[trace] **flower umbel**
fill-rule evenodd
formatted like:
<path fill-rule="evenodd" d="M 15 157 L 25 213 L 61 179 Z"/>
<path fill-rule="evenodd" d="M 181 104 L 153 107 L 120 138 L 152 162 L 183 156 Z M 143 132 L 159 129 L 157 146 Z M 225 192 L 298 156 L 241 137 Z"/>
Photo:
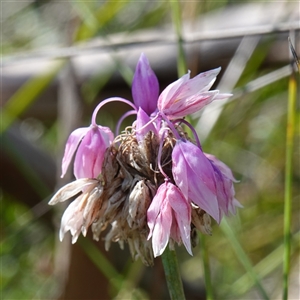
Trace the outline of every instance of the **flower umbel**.
<path fill-rule="evenodd" d="M 118 242 L 122 248 L 125 240 L 128 244 L 133 259 L 140 258 L 147 265 L 153 264 L 153 258 L 162 254 L 167 246 L 174 248 L 175 244 L 182 244 L 192 256 L 192 248 L 197 242 L 196 229 L 205 234 L 211 234 L 211 217 L 220 223 L 223 216 L 236 212 L 236 206 L 241 207 L 235 196 L 233 184 L 235 180 L 230 169 L 214 156 L 203 152 L 198 138 L 191 124 L 182 118 L 197 111 L 212 101 L 228 98 L 231 94 L 220 94 L 219 91 L 210 90 L 221 68 L 202 73 L 191 79 L 189 73 L 171 84 L 159 95 L 158 81 L 145 55 L 142 54 L 136 68 L 132 86 L 134 103 L 122 98 L 110 98 L 101 102 L 94 111 L 90 127 L 76 129 L 70 136 L 67 142 L 62 164 L 62 177 L 66 172 L 74 155 L 74 174 L 77 180 L 60 189 L 48 203 L 52 205 L 77 196 L 64 213 L 61 224 L 60 235 L 61 240 L 68 230 L 73 237 L 72 242 L 76 242 L 80 232 L 85 236 L 90 226 L 95 240 L 99 240 L 100 233 L 107 228 L 111 228 L 105 238 L 105 248 L 109 249 L 111 242 Z M 128 115 L 136 114 L 136 122 L 114 137 L 110 129 L 96 124 L 96 116 L 100 108 L 105 104 L 113 101 L 120 101 L 131 106 L 132 110 L 122 116 L 117 125 L 117 130 Z M 190 137 L 184 131 L 185 124 L 190 128 L 194 136 Z"/>

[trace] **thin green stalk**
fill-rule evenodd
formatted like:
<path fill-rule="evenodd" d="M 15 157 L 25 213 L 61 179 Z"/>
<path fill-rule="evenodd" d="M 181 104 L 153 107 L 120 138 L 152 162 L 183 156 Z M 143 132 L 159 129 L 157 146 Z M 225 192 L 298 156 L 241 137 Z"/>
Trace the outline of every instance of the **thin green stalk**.
<path fill-rule="evenodd" d="M 209 261 L 209 257 L 206 245 L 205 244 L 205 239 L 206 237 L 202 234 L 200 234 L 200 240 L 202 257 L 204 273 L 205 284 L 206 294 L 206 300 L 210 300 L 214 299 L 213 294 L 213 290 L 211 280 L 210 268 Z"/>
<path fill-rule="evenodd" d="M 175 250 L 171 250 L 167 247 L 161 257 L 165 273 L 167 283 L 171 300 L 184 300 L 185 298 L 183 287 L 179 271 L 179 269 Z"/>
<path fill-rule="evenodd" d="M 278 248 L 277 248 L 258 263 L 253 267 L 254 270 L 259 277 L 263 278 L 272 273 L 277 268 L 282 265 L 282 257 L 284 249 L 284 245 L 280 244 Z M 252 279 L 247 272 L 242 276 L 235 282 L 231 285 L 229 291 L 235 292 L 235 295 L 241 295 L 247 292 L 252 287 L 254 283 Z M 291 247 L 292 252 L 298 250 L 300 245 L 300 231 L 293 236 L 292 241 L 292 249 Z"/>
<path fill-rule="evenodd" d="M 236 254 L 238 259 L 244 267 L 247 272 L 254 282 L 261 295 L 263 299 L 268 300 L 269 298 L 260 281 L 260 280 L 255 272 L 254 272 L 252 264 L 250 260 L 240 244 L 231 228 L 228 223 L 226 219 L 223 219 L 220 227 L 226 235 Z"/>
<path fill-rule="evenodd" d="M 284 253 L 283 260 L 284 258 L 283 267 L 283 299 L 286 300 L 288 299 L 288 283 L 290 267 L 290 260 L 291 238 L 292 198 L 292 162 L 294 143 L 295 121 L 295 115 L 296 93 L 296 80 L 294 72 L 290 77 L 289 84 L 288 100 L 287 117 L 287 129 L 286 140 L 285 179 L 285 188 L 284 215 Z"/>
<path fill-rule="evenodd" d="M 177 38 L 178 50 L 177 68 L 178 74 L 179 77 L 183 76 L 187 71 L 186 59 L 185 56 L 183 44 L 182 30 L 181 17 L 181 9 L 180 2 L 177 0 L 170 0 L 172 15 L 173 22 L 175 26 Z"/>

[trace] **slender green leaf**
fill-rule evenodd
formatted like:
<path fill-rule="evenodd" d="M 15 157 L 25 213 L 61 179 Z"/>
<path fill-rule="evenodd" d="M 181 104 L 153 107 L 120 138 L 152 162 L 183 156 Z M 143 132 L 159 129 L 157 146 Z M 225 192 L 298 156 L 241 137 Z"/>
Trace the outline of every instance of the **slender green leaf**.
<path fill-rule="evenodd" d="M 228 223 L 226 219 L 223 219 L 221 225 L 222 226 L 220 226 L 224 233 L 227 237 L 241 264 L 242 264 L 253 280 L 263 299 L 268 300 L 269 298 L 258 277 L 256 273 L 254 272 L 251 261 L 243 249 L 231 228 Z"/>
<path fill-rule="evenodd" d="M 173 22 L 175 27 L 177 37 L 178 53 L 177 66 L 178 76 L 180 77 L 184 75 L 187 71 L 186 57 L 185 56 L 183 44 L 181 14 L 181 8 L 179 0 L 170 0 L 171 9 Z"/>
<path fill-rule="evenodd" d="M 108 0 L 102 5 L 91 15 L 91 12 L 87 5 L 82 3 L 81 6 L 84 5 L 85 9 L 85 13 L 81 14 L 84 18 L 82 25 L 78 29 L 74 41 L 80 41 L 85 40 L 96 36 L 97 32 L 113 19 L 126 5 L 130 0 L 117 1 L 113 0 Z"/>
<path fill-rule="evenodd" d="M 200 240 L 202 259 L 203 263 L 204 275 L 205 284 L 206 296 L 206 300 L 210 300 L 214 299 L 213 294 L 213 289 L 211 279 L 210 266 L 209 261 L 209 257 L 206 244 L 205 243 L 205 239 L 206 239 L 205 235 L 201 234 L 200 235 Z"/>
<path fill-rule="evenodd" d="M 284 211 L 284 254 L 283 277 L 283 299 L 286 300 L 288 299 L 288 285 L 290 266 L 291 233 L 292 211 L 292 184 L 293 160 L 294 140 L 296 112 L 296 108 L 297 88 L 296 76 L 294 73 L 290 76 L 289 85 L 288 100 L 286 136 L 286 147 L 285 170 L 285 178 Z"/>

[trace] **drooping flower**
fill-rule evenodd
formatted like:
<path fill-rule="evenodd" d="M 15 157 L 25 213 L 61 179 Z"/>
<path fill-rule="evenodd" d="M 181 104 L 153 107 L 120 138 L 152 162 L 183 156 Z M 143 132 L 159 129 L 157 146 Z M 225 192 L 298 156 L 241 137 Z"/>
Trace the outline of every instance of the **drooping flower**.
<path fill-rule="evenodd" d="M 176 242 L 184 244 L 188 252 L 192 255 L 191 249 L 190 234 L 191 212 L 191 206 L 178 188 L 173 184 L 169 182 L 162 183 L 156 193 L 148 210 L 147 214 L 148 224 L 150 231 L 148 239 L 152 237 L 152 242 L 154 257 L 161 255 L 165 249 L 169 241 L 170 237 Z"/>
<path fill-rule="evenodd" d="M 217 76 L 221 69 L 220 67 L 215 69 L 201 73 L 190 80 L 190 72 L 189 72 L 173 83 L 166 87 L 164 91 L 160 95 L 158 99 L 158 110 L 171 119 L 177 118 L 181 118 L 198 111 L 206 105 L 215 100 L 225 99 L 231 96 L 230 94 L 220 94 L 218 90 L 209 91 L 209 90 L 215 81 Z"/>
<path fill-rule="evenodd" d="M 62 241 L 64 236 L 66 232 L 70 230 L 72 237 L 72 243 L 76 242 L 81 231 L 85 237 L 88 227 L 95 221 L 98 211 L 101 206 L 100 197 L 103 191 L 102 187 L 98 180 L 86 178 L 82 178 L 68 184 L 57 191 L 48 204 L 53 205 L 59 202 L 63 202 L 75 196 L 80 192 L 82 193 L 68 206 L 62 217 L 60 232 L 60 240 Z"/>
<path fill-rule="evenodd" d="M 217 198 L 217 192 L 214 173 L 214 170 L 211 164 L 200 149 L 195 145 L 188 141 L 178 140 L 172 152 L 172 163 L 173 161 L 172 170 L 173 176 L 176 184 L 181 190 L 185 197 L 193 202 L 213 217 L 218 222 L 220 222 L 219 206 Z"/>
<path fill-rule="evenodd" d="M 133 79 L 132 86 L 132 94 L 135 105 L 139 108 L 140 107 L 149 115 L 155 111 L 157 107 L 157 102 L 159 91 L 159 84 L 157 78 L 155 74 L 151 68 L 148 60 L 146 56 L 142 53 L 138 62 Z"/>
<path fill-rule="evenodd" d="M 213 155 L 205 153 L 205 155 L 211 163 L 214 169 L 216 181 L 217 191 L 217 196 L 221 215 L 225 214 L 228 215 L 230 211 L 230 213 L 235 214 L 236 212 L 236 207 L 243 207 L 235 198 L 235 191 L 233 185 L 234 182 L 237 182 L 232 173 L 232 172 L 228 166 L 219 160 Z"/>
<path fill-rule="evenodd" d="M 77 149 L 74 164 L 74 174 L 77 179 L 82 178 L 97 178 L 101 171 L 104 155 L 106 150 L 112 142 L 114 137 L 112 131 L 107 127 L 92 125 L 89 127 L 76 129 L 76 130 L 72 132 L 68 139 L 66 144 L 65 151 L 62 163 L 62 177 L 64 176 L 71 161 Z"/>

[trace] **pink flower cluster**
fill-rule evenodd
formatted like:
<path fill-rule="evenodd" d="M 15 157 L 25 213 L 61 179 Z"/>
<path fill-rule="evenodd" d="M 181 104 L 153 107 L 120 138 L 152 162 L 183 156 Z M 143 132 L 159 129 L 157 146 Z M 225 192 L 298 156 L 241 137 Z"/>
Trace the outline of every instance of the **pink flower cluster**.
<path fill-rule="evenodd" d="M 208 71 L 191 78 L 189 73 L 179 79 L 168 86 L 159 95 L 159 84 L 156 76 L 150 66 L 146 56 L 142 54 L 137 65 L 132 84 L 132 92 L 134 103 L 122 98 L 110 98 L 103 101 L 97 106 L 93 114 L 90 128 L 80 128 L 72 132 L 67 142 L 62 164 L 62 175 L 63 177 L 74 155 L 74 174 L 77 180 L 85 178 L 98 179 L 103 169 L 103 162 L 107 149 L 113 145 L 117 147 L 119 139 L 115 138 L 110 129 L 96 124 L 96 116 L 100 108 L 105 104 L 112 101 L 121 101 L 131 106 L 132 110 L 123 116 L 120 122 L 128 115 L 136 114 L 136 120 L 133 125 L 135 137 L 138 143 L 142 144 L 145 136 L 148 132 L 153 132 L 159 144 L 156 160 L 157 165 L 151 167 L 160 173 L 163 179 L 155 185 L 155 192 L 146 211 L 146 220 L 148 227 L 148 235 L 147 239 L 152 241 L 152 248 L 154 256 L 161 255 L 170 241 L 183 244 L 191 255 L 191 233 L 192 211 L 193 207 L 199 208 L 219 223 L 224 215 L 236 212 L 235 207 L 241 207 L 235 196 L 233 184 L 235 180 L 231 171 L 227 166 L 212 155 L 203 152 L 198 138 L 195 131 L 183 117 L 198 111 L 206 105 L 215 100 L 227 99 L 231 94 L 222 94 L 215 90 L 210 90 L 221 68 Z M 71 204 L 64 214 L 62 229 L 63 234 L 68 230 L 77 237 L 81 230 L 86 233 L 86 228 L 82 229 L 84 218 L 83 212 L 78 217 L 78 210 L 74 211 Z M 167 137 L 171 135 L 175 141 L 170 155 L 171 165 L 171 170 L 166 170 L 162 161 L 162 152 Z M 189 138 L 178 129 L 183 124 L 191 128 L 194 136 Z M 49 204 L 58 202 L 55 195 Z M 76 231 L 74 227 L 74 221 L 76 225 Z"/>

